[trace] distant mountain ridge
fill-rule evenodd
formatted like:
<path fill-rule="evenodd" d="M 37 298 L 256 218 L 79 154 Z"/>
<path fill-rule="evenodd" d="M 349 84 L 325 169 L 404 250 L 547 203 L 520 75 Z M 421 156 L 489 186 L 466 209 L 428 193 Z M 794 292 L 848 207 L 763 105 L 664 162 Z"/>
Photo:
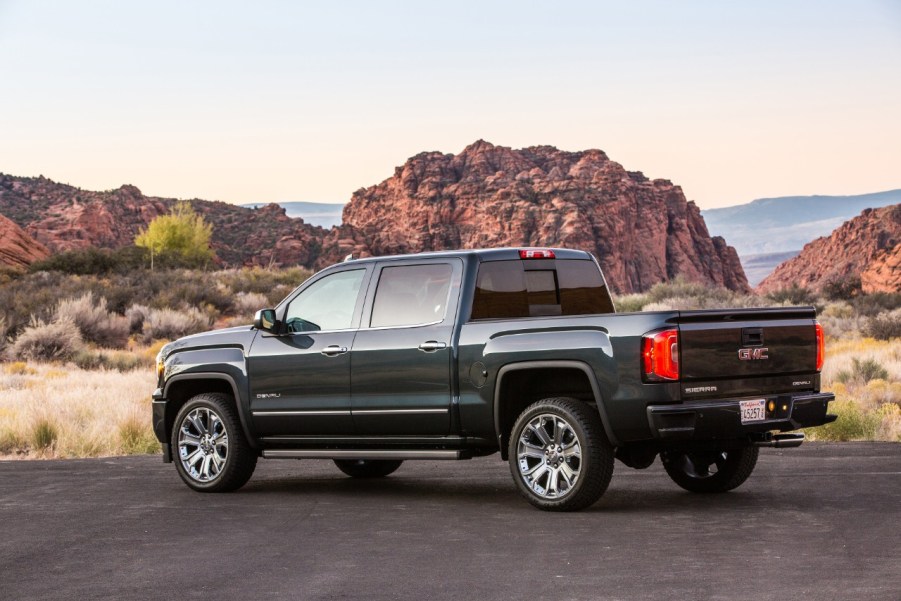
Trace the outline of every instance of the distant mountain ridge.
<path fill-rule="evenodd" d="M 327 229 L 341 224 L 342 218 L 342 211 L 345 205 L 344 203 L 328 203 L 293 201 L 274 203 L 286 210 L 287 217 L 303 219 L 305 223 Z M 256 209 L 265 206 L 269 203 L 250 203 L 239 205 L 247 208 Z"/>
<path fill-rule="evenodd" d="M 901 203 L 901 188 L 875 193 L 846 196 L 792 196 L 758 199 L 746 204 L 722 208 L 709 209 L 701 211 L 711 235 L 721 235 L 735 248 L 740 256 L 790 252 L 798 252 L 804 245 L 821 236 L 828 236 L 834 230 L 867 208 L 878 208 Z"/>
<path fill-rule="evenodd" d="M 818 290 L 830 285 L 838 284 L 847 285 L 858 281 L 864 293 L 901 291 L 901 204 L 873 209 L 866 209 L 858 216 L 844 223 L 827 237 L 821 237 L 806 245 L 798 256 L 783 263 L 757 287 L 759 291 L 767 292 L 796 285 Z"/>

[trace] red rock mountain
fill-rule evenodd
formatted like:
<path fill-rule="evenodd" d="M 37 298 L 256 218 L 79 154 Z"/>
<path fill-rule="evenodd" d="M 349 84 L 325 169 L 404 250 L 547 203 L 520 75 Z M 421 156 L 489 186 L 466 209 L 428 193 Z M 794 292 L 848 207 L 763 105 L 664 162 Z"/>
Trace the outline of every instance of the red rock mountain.
<path fill-rule="evenodd" d="M 223 265 L 302 265 L 319 268 L 352 253 L 362 256 L 459 248 L 511 246 L 568 246 L 593 252 L 599 259 L 612 289 L 622 293 L 641 291 L 681 274 L 695 281 L 746 291 L 750 289 L 735 251 L 720 237 L 711 237 L 695 203 L 687 202 L 681 189 L 666 180 L 650 180 L 638 172 L 629 172 L 598 149 L 568 153 L 545 145 L 517 150 L 478 141 L 456 155 L 428 151 L 411 158 L 383 183 L 355 192 L 344 211 L 342 226 L 327 231 L 286 216 L 284 210 L 274 205 L 253 210 L 219 202 L 192 200 L 192 206 L 213 224 L 212 245 Z M 104 192 L 91 192 L 39 178 L 0 176 L 0 214 L 6 215 L 54 252 L 90 246 L 113 248 L 130 244 L 138 231 L 176 202 L 172 199 L 144 196 L 134 185 Z"/>
<path fill-rule="evenodd" d="M 17 269 L 24 268 L 34 262 L 48 257 L 51 253 L 46 247 L 33 239 L 14 222 L 0 215 L 0 265 Z"/>
<path fill-rule="evenodd" d="M 114 190 L 102 192 L 87 191 L 43 178 L 24 178 L 0 174 L 0 213 L 14 221 L 38 241 L 55 252 L 89 247 L 116 248 L 131 244 L 136 234 L 156 217 L 167 212 L 176 199 L 144 196 L 135 186 L 126 185 Z M 221 202 L 191 200 L 192 205 L 213 227 L 212 246 L 223 265 L 313 265 L 318 258 L 325 230 L 286 216 L 284 209 L 273 204 L 253 210 Z"/>
<path fill-rule="evenodd" d="M 821 237 L 806 245 L 798 256 L 778 266 L 774 272 L 760 283 L 758 290 L 767 292 L 796 285 L 817 290 L 831 282 L 844 282 L 859 278 L 864 292 L 901 292 L 901 204 L 881 208 L 864 210 L 859 216 L 844 223 L 828 237 Z"/>
<path fill-rule="evenodd" d="M 362 256 L 446 249 L 509 246 L 565 246 L 591 251 L 597 256 L 613 289 L 621 293 L 641 291 L 681 274 L 689 279 L 747 292 L 749 287 L 735 250 L 718 237 L 711 238 L 697 206 L 686 200 L 681 188 L 666 180 L 650 180 L 638 172 L 629 172 L 598 149 L 568 153 L 546 145 L 515 150 L 478 140 L 457 155 L 428 152 L 413 156 L 383 183 L 355 192 L 343 212 L 343 224 L 327 238 L 324 254 L 334 260 L 352 252 Z"/>

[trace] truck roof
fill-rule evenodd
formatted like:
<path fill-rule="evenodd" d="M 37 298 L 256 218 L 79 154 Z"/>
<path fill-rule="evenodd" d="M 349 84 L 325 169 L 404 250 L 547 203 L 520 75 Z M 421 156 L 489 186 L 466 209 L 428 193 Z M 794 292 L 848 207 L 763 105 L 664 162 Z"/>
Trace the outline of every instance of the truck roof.
<path fill-rule="evenodd" d="M 520 251 L 552 251 L 556 259 L 574 259 L 587 260 L 591 259 L 591 255 L 585 251 L 555 247 L 511 247 L 487 249 L 468 249 L 437 251 L 396 255 L 379 256 L 350 259 L 354 262 L 368 262 L 399 259 L 416 258 L 464 257 L 475 256 L 482 262 L 489 261 L 514 260 L 521 258 Z"/>

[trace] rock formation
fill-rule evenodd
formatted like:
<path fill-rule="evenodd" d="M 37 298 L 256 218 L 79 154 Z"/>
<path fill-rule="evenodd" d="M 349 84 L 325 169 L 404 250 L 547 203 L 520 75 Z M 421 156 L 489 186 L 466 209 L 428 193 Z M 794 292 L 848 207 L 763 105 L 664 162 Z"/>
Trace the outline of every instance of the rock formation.
<path fill-rule="evenodd" d="M 859 216 L 844 223 L 828 237 L 821 237 L 806 245 L 798 256 L 782 264 L 758 286 L 758 291 L 767 292 L 796 285 L 817 290 L 830 283 L 841 283 L 860 279 L 864 292 L 901 292 L 901 204 L 881 208 L 864 210 Z"/>
<path fill-rule="evenodd" d="M 696 205 L 686 200 L 680 188 L 666 180 L 650 180 L 639 172 L 629 172 L 598 149 L 568 153 L 546 145 L 516 150 L 478 141 L 456 155 L 428 152 L 414 156 L 381 184 L 356 191 L 343 212 L 343 225 L 328 231 L 291 218 L 275 204 L 252 210 L 219 202 L 192 200 L 192 204 L 213 226 L 212 245 L 223 265 L 298 265 L 321 267 L 350 255 L 363 256 L 462 248 L 513 246 L 565 246 L 587 250 L 597 255 L 613 291 L 625 293 L 641 291 L 681 274 L 690 280 L 746 292 L 749 287 L 735 250 L 720 237 L 711 237 Z M 91 246 L 114 248 L 130 244 L 139 230 L 174 204 L 172 199 L 145 196 L 132 185 L 105 192 L 90 192 L 41 178 L 23 178 L 0 175 L 0 210 L 54 252 Z"/>
<path fill-rule="evenodd" d="M 174 203 L 175 199 L 144 196 L 137 187 L 128 185 L 106 192 L 87 191 L 43 178 L 23 178 L 0 174 L 0 211 L 26 230 L 29 234 L 55 252 L 89 247 L 118 248 L 131 244 L 136 234 L 156 217 L 166 213 Z M 191 200 L 192 206 L 213 226 L 212 247 L 221 263 L 228 266 L 249 265 L 269 266 L 312 265 L 317 259 L 325 231 L 285 215 L 285 210 L 274 204 L 255 209 L 244 208 L 222 202 Z"/>
<path fill-rule="evenodd" d="M 46 247 L 33 239 L 18 225 L 0 214 L 0 265 L 15 269 L 22 269 L 34 262 L 48 257 L 50 253 Z"/>
<path fill-rule="evenodd" d="M 359 256 L 378 255 L 446 249 L 509 246 L 564 246 L 591 251 L 597 256 L 612 288 L 621 293 L 642 291 L 681 274 L 689 279 L 745 292 L 749 287 L 735 250 L 718 237 L 711 238 L 695 203 L 687 202 L 681 188 L 666 180 L 650 180 L 638 172 L 629 172 L 598 149 L 568 153 L 546 145 L 516 150 L 478 141 L 456 155 L 428 152 L 413 156 L 383 183 L 355 192 L 343 212 L 343 225 L 332 232 L 325 242 L 323 261 L 337 260 L 352 252 Z"/>

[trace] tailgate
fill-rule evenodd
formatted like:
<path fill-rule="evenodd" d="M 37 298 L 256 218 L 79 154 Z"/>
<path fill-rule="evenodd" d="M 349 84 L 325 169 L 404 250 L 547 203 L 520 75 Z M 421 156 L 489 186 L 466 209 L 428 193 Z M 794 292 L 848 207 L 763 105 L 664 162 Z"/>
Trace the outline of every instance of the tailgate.
<path fill-rule="evenodd" d="M 679 318 L 680 345 L 680 372 L 682 381 L 707 381 L 720 379 L 765 378 L 769 376 L 787 376 L 801 374 L 812 374 L 816 373 L 817 345 L 815 327 L 815 311 L 811 306 L 767 309 L 741 309 L 721 311 L 681 311 Z"/>

